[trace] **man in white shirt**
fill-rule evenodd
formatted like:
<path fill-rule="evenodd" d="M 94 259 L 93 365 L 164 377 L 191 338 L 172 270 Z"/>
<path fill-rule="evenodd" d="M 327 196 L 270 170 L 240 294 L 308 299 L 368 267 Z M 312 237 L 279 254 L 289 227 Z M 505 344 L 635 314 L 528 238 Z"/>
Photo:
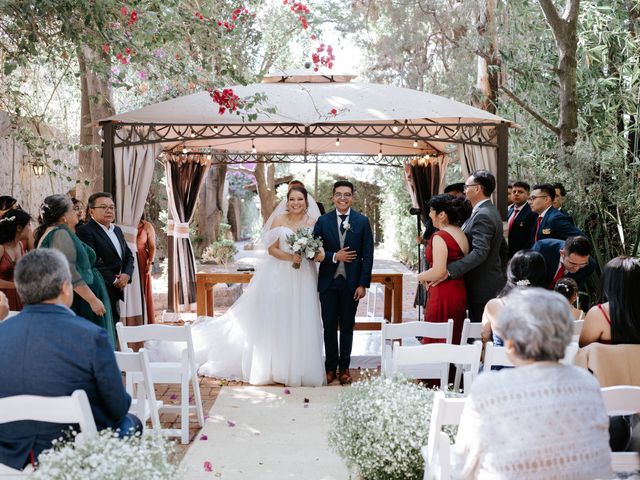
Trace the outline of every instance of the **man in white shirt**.
<path fill-rule="evenodd" d="M 130 282 L 134 267 L 134 257 L 125 240 L 122 230 L 113 223 L 115 219 L 115 205 L 111 194 L 104 192 L 99 192 L 90 196 L 88 200 L 88 206 L 91 219 L 84 225 L 78 227 L 77 234 L 79 238 L 96 252 L 96 267 L 103 276 L 108 290 L 115 323 L 119 321 L 119 313 L 118 300 L 124 300 L 123 289 Z"/>

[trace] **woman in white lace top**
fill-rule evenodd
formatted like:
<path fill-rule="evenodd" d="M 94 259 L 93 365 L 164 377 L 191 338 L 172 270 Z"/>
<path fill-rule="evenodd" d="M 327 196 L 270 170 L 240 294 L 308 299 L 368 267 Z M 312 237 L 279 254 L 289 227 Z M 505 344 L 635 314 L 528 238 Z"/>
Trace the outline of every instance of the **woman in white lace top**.
<path fill-rule="evenodd" d="M 578 479 L 611 478 L 611 464 L 608 434 L 609 421 L 600 392 L 599 383 L 585 370 L 558 363 L 573 335 L 573 319 L 565 298 L 557 293 L 538 288 L 516 289 L 505 298 L 505 305 L 494 326 L 497 332 L 504 340 L 509 357 L 517 368 L 481 374 L 473 385 L 462 415 L 453 454 L 455 478 L 502 479 Z"/>

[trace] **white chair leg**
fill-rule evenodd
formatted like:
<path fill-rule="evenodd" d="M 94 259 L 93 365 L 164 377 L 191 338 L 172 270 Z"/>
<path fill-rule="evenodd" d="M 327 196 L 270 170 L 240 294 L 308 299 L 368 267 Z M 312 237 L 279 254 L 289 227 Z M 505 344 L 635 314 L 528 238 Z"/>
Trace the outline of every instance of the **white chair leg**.
<path fill-rule="evenodd" d="M 455 367 L 456 370 L 454 382 L 454 389 L 456 392 L 460 390 L 460 384 L 462 376 L 463 369 L 463 365 L 460 365 L 456 364 Z"/>
<path fill-rule="evenodd" d="M 189 380 L 187 377 L 183 377 L 181 384 L 181 444 L 189 444 Z"/>
<path fill-rule="evenodd" d="M 195 402 L 197 417 L 200 426 L 204 426 L 204 416 L 202 403 L 197 374 L 192 373 L 191 378 L 192 386 L 194 394 L 194 398 Z"/>

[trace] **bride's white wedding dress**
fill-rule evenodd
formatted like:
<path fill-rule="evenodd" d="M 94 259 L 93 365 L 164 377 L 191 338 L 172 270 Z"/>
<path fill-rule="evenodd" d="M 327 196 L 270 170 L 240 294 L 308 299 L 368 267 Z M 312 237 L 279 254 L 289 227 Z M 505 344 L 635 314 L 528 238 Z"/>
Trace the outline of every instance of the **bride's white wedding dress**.
<path fill-rule="evenodd" d="M 244 381 L 256 385 L 279 383 L 291 386 L 321 386 L 325 380 L 322 344 L 323 340 L 321 315 L 317 289 L 317 265 L 312 261 L 304 258 L 299 269 L 295 269 L 290 261 L 284 261 L 266 254 L 265 259 L 257 266 L 254 276 L 242 295 L 229 309 L 226 313 L 218 317 L 199 317 L 192 327 L 196 361 L 201 375 Z M 152 359 L 166 360 L 179 358 L 180 346 L 164 342 L 154 343 L 148 342 L 147 349 Z M 266 244 L 272 244 L 278 237 L 280 250 L 291 253 L 285 238 L 294 232 L 289 227 L 281 226 L 266 232 Z"/>

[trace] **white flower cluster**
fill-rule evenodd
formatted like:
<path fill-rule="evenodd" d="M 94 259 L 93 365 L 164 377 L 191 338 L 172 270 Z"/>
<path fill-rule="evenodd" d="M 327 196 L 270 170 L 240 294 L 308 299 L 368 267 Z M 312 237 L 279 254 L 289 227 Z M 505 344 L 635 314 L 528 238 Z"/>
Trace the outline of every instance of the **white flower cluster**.
<path fill-rule="evenodd" d="M 423 475 L 424 465 L 420 449 L 427 441 L 433 398 L 433 391 L 400 378 L 393 379 L 377 377 L 355 383 L 339 398 L 329 433 L 329 444 L 345 461 L 348 467 L 363 479 L 372 480 L 398 480 L 421 479 Z"/>
<path fill-rule="evenodd" d="M 76 479 L 91 480 L 127 480 L 132 479 L 143 480 L 180 478 L 180 470 L 177 464 L 172 463 L 169 458 L 173 453 L 174 445 L 161 435 L 153 432 L 142 436 L 138 435 L 120 440 L 112 430 L 103 430 L 94 438 L 82 444 L 76 444 L 72 442 L 55 442 L 53 448 L 42 453 L 38 460 L 38 468 L 33 475 L 33 479 L 60 480 Z"/>
<path fill-rule="evenodd" d="M 322 246 L 322 239 L 314 237 L 311 228 L 301 228 L 296 232 L 286 237 L 287 244 L 291 247 L 292 252 L 304 258 L 313 259 Z"/>

